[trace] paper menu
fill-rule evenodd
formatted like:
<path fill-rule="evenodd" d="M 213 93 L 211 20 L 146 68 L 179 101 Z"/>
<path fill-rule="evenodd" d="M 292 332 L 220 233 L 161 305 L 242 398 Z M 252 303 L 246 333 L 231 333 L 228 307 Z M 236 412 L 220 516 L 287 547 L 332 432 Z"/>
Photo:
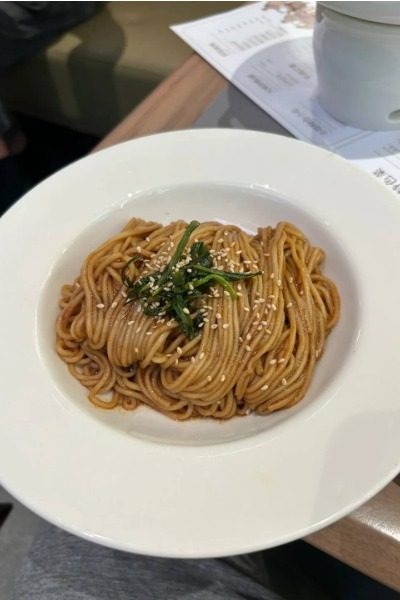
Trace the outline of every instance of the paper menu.
<path fill-rule="evenodd" d="M 317 80 L 313 56 L 312 42 L 315 2 L 253 2 L 229 12 L 174 26 L 171 29 L 231 82 L 295 136 L 331 150 L 350 160 L 373 175 L 394 192 L 400 194 L 400 131 L 370 132 L 343 125 L 328 114 L 320 105 L 317 96 Z"/>

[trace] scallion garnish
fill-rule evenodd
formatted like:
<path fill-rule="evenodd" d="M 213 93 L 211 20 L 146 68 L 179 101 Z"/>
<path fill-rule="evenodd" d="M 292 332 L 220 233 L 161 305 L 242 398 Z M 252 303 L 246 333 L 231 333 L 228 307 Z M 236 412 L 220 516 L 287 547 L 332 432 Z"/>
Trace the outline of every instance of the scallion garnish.
<path fill-rule="evenodd" d="M 203 317 L 199 310 L 198 300 L 210 291 L 212 284 L 219 284 L 232 298 L 236 298 L 236 292 L 230 282 L 243 280 L 262 274 L 258 272 L 227 272 L 213 267 L 213 259 L 209 249 L 204 242 L 199 241 L 192 244 L 189 253 L 184 253 L 192 232 L 201 224 L 193 220 L 188 226 L 179 242 L 175 251 L 169 262 L 161 272 L 152 272 L 134 281 L 127 276 L 127 270 L 130 264 L 143 259 L 137 255 L 130 259 L 126 264 L 122 272 L 122 281 L 127 290 L 126 304 L 136 300 L 140 301 L 144 314 L 151 316 L 165 317 L 169 319 L 175 319 L 182 331 L 188 339 L 192 339 L 198 334 L 203 322 Z"/>

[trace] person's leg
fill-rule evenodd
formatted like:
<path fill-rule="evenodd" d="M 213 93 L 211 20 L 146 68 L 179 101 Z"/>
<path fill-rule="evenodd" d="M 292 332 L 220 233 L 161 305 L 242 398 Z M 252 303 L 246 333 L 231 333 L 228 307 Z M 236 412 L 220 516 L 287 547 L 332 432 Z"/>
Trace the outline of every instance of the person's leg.
<path fill-rule="evenodd" d="M 26 141 L 23 135 L 16 126 L 12 118 L 1 101 L 0 99 L 0 160 L 7 157 L 20 153 L 25 147 Z"/>
<path fill-rule="evenodd" d="M 11 129 L 12 125 L 12 121 L 10 116 L 8 112 L 3 104 L 0 99 L 0 160 L 7 157 L 10 153 L 6 139 L 7 132 Z"/>
<path fill-rule="evenodd" d="M 19 61 L 28 58 L 46 46 L 59 35 L 73 26 L 89 17 L 95 12 L 97 2 L 15 2 L 3 1 L 0 5 L 0 75 Z M 0 215 L 16 200 L 24 194 L 31 186 L 29 178 L 15 156 L 21 153 L 25 149 L 26 141 L 23 132 L 19 130 L 18 125 L 12 118 L 0 98 L 0 185 L 1 189 L 0 206 Z"/>
<path fill-rule="evenodd" d="M 261 553 L 222 559 L 182 560 L 155 558 L 116 551 L 78 538 L 46 524 L 39 533 L 23 565 L 16 585 L 15 600 L 215 600 L 310 600 L 325 600 L 329 598 L 315 587 L 312 582 L 294 578 L 291 592 L 289 582 L 283 595 L 279 592 L 279 585 L 274 587 L 273 582 L 283 578 L 289 580 L 294 571 L 291 565 L 279 564 L 278 568 L 285 570 L 277 578 L 273 572 L 277 565 L 267 566 Z"/>
<path fill-rule="evenodd" d="M 25 147 L 26 141 L 24 135 L 15 127 L 11 118 L 0 100 L 0 187 L 1 191 L 0 198 L 0 216 L 12 203 L 23 195 L 30 187 L 30 182 L 21 169 L 15 157 L 15 156 L 22 152 Z"/>

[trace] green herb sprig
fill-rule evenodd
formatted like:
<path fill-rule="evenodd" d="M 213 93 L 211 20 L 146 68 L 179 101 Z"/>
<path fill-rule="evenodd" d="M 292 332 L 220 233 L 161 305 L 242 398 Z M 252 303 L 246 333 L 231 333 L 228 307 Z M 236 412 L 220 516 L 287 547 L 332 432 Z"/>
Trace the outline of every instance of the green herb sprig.
<path fill-rule="evenodd" d="M 186 229 L 170 261 L 162 271 L 150 273 L 134 281 L 126 275 L 130 264 L 144 260 L 140 255 L 136 255 L 127 262 L 122 272 L 122 281 L 127 290 L 126 304 L 138 300 L 140 301 L 144 314 L 151 316 L 176 320 L 181 330 L 189 340 L 195 337 L 203 325 L 203 315 L 199 310 L 198 299 L 209 292 L 212 284 L 218 284 L 227 291 L 233 300 L 238 296 L 230 282 L 244 280 L 262 274 L 258 272 L 230 272 L 219 270 L 213 266 L 213 259 L 209 249 L 204 242 L 199 241 L 192 244 L 189 253 L 184 253 L 192 232 L 201 224 L 193 220 Z"/>

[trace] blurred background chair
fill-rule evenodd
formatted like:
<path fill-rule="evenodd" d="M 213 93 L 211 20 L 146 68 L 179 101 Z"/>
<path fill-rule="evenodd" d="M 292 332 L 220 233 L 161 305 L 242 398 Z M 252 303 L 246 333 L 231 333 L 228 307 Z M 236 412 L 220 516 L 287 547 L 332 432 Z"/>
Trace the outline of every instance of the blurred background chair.
<path fill-rule="evenodd" d="M 74 27 L 32 58 L 16 65 L 0 77 L 0 86 L 2 97 L 7 105 L 14 111 L 89 134 L 100 137 L 104 135 L 155 88 L 162 80 L 187 59 L 192 52 L 190 48 L 168 29 L 171 24 L 187 21 L 234 8 L 240 6 L 241 2 L 99 2 L 99 9 L 90 19 Z"/>

